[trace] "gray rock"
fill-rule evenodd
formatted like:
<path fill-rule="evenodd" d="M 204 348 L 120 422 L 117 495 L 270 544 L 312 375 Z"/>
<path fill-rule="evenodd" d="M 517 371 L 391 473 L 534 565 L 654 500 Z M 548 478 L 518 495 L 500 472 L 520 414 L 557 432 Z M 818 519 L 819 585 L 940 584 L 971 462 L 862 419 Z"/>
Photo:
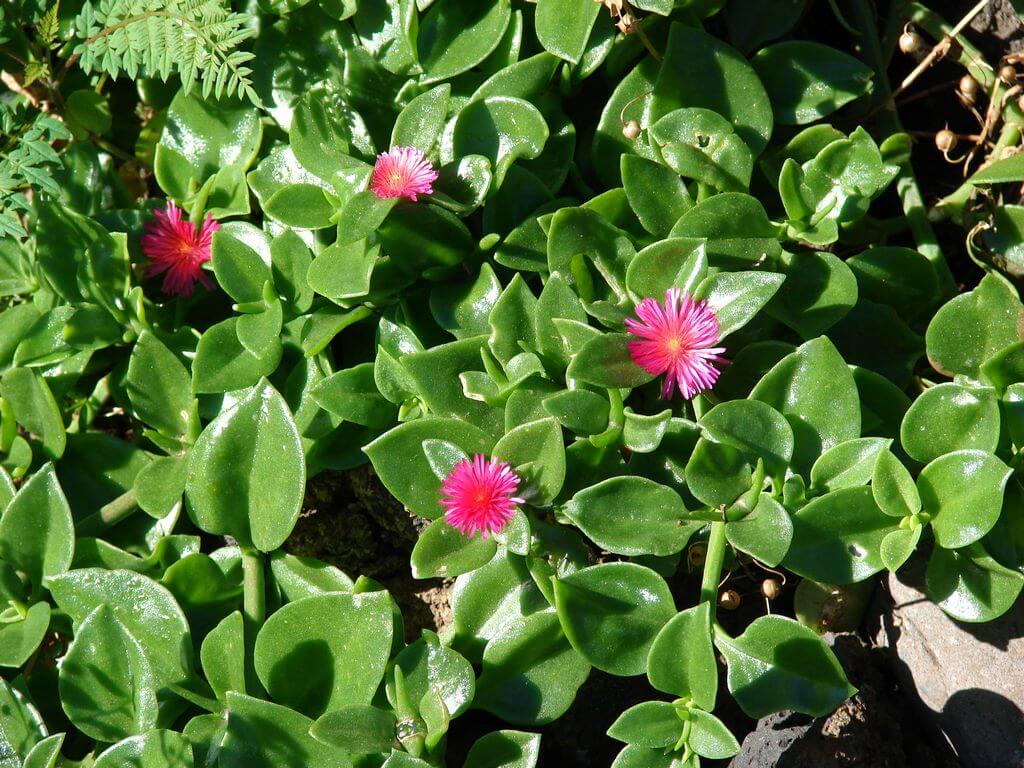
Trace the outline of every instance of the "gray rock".
<path fill-rule="evenodd" d="M 939 727 L 967 768 L 1024 768 L 1024 605 L 1020 604 L 998 620 L 983 624 L 956 623 L 925 597 L 923 588 L 925 563 L 923 558 L 913 560 L 888 580 L 892 606 L 882 606 L 878 643 L 892 649 L 896 677 L 907 692 L 916 694 L 923 713 Z"/>

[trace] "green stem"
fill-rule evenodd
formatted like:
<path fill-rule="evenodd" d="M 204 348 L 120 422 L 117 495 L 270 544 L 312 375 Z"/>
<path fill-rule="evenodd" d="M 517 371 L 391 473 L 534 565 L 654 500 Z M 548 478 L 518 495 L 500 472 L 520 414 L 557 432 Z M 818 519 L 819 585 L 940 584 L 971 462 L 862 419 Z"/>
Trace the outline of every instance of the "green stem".
<path fill-rule="evenodd" d="M 718 588 L 726 550 L 726 524 L 722 519 L 712 523 L 705 560 L 700 595 L 700 601 L 709 603 L 710 611 L 713 623 L 717 604 Z"/>
<path fill-rule="evenodd" d="M 982 85 L 986 91 L 990 90 L 995 80 L 995 73 L 985 60 L 981 52 L 975 47 L 961 34 L 956 34 L 954 38 L 958 44 L 958 62 L 965 67 L 974 79 Z M 954 27 L 933 11 L 917 2 L 911 2 L 908 8 L 908 20 L 925 30 L 934 40 L 942 40 L 953 31 Z"/>
<path fill-rule="evenodd" d="M 255 549 L 247 547 L 242 549 L 243 587 L 243 615 L 251 627 L 256 631 L 262 625 L 266 617 L 266 602 L 265 573 L 262 553 Z"/>
<path fill-rule="evenodd" d="M 94 535 L 114 526 L 131 516 L 139 509 L 137 501 L 133 490 L 129 490 L 104 506 L 95 513 L 83 519 L 76 527 L 76 533 L 80 536 Z"/>
<path fill-rule="evenodd" d="M 963 216 L 964 210 L 974 190 L 974 185 L 965 181 L 959 188 L 938 202 L 931 211 L 931 220 L 936 221 L 948 218 L 959 224 L 963 225 Z M 1002 148 L 1016 146 L 1021 138 L 1021 124 L 1017 122 L 1007 122 L 1003 124 L 995 145 L 990 154 L 993 159 L 999 159 L 1002 155 Z"/>
<path fill-rule="evenodd" d="M 942 253 L 928 217 L 926 208 L 909 161 L 900 164 L 895 185 L 918 250 L 932 263 L 942 290 L 951 296 L 956 293 L 956 284 L 948 265 Z M 882 107 L 878 115 L 880 141 L 901 132 L 902 128 L 894 105 L 891 100 L 892 94 L 886 71 L 885 59 L 878 35 L 875 18 L 868 0 L 853 0 L 851 7 L 854 23 L 859 31 L 862 54 L 865 61 L 875 72 L 877 88 L 873 100 Z"/>

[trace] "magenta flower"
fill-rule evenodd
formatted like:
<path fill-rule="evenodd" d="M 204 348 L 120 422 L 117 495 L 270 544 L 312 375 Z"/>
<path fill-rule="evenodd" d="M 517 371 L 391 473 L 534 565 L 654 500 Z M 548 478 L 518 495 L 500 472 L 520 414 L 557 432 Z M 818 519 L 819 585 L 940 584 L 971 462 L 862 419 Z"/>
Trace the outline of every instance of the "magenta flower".
<path fill-rule="evenodd" d="M 626 329 L 639 339 L 627 343 L 634 362 L 648 372 L 655 375 L 666 374 L 661 393 L 663 399 L 671 398 L 677 385 L 684 398 L 688 399 L 713 386 L 720 374 L 714 363 L 725 362 L 721 355 L 725 348 L 716 346 L 720 339 L 720 328 L 716 317 L 705 301 L 697 301 L 677 288 L 666 290 L 664 305 L 653 298 L 645 298 L 636 308 L 637 321 L 631 318 L 625 321 Z"/>
<path fill-rule="evenodd" d="M 433 194 L 432 184 L 438 178 L 438 174 L 426 158 L 421 150 L 413 147 L 394 147 L 389 152 L 378 155 L 371 179 L 369 188 L 380 199 L 403 197 L 415 202 L 420 194 Z"/>
<path fill-rule="evenodd" d="M 441 504 L 445 509 L 445 521 L 471 539 L 479 530 L 485 539 L 491 534 L 500 532 L 513 516 L 517 505 L 523 503 L 523 499 L 514 496 L 520 482 L 519 476 L 514 473 L 507 462 L 500 462 L 493 458 L 488 461 L 483 455 L 477 454 L 472 460 L 464 459 L 453 468 L 441 486 Z"/>
<path fill-rule="evenodd" d="M 210 260 L 213 233 L 221 227 L 209 214 L 201 225 L 194 225 L 183 218 L 182 211 L 173 201 L 168 201 L 166 209 L 154 211 L 154 219 L 147 226 L 147 233 L 139 239 L 143 252 L 151 261 L 145 276 L 152 277 L 166 272 L 162 286 L 164 293 L 189 297 L 197 280 L 209 289 L 214 285 L 202 268 L 202 264 Z"/>

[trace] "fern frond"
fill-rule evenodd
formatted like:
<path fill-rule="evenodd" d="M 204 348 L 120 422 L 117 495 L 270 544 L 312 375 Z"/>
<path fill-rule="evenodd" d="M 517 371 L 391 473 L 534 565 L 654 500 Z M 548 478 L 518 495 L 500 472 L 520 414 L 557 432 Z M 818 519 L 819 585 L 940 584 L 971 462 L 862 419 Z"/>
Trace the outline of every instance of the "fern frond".
<path fill-rule="evenodd" d="M 76 47 L 73 54 L 86 71 L 104 71 L 115 77 L 123 73 L 133 78 L 140 73 L 166 80 L 173 70 L 178 72 L 185 93 L 198 83 L 204 96 L 236 96 L 261 104 L 250 80 L 251 69 L 243 65 L 254 57 L 251 53 L 238 49 L 239 45 L 254 34 L 249 15 L 234 12 L 221 0 L 100 0 L 94 4 L 86 2 L 76 21 L 77 35 L 83 40 Z"/>
<path fill-rule="evenodd" d="M 51 167 L 60 161 L 52 146 L 55 141 L 69 139 L 70 133 L 59 120 L 40 112 L 32 113 L 25 109 L 0 101 L 0 236 L 20 237 L 25 234 L 18 214 L 29 210 L 29 202 L 23 190 L 32 189 L 34 194 L 41 192 L 54 196 L 60 195 L 60 188 L 51 173 Z"/>

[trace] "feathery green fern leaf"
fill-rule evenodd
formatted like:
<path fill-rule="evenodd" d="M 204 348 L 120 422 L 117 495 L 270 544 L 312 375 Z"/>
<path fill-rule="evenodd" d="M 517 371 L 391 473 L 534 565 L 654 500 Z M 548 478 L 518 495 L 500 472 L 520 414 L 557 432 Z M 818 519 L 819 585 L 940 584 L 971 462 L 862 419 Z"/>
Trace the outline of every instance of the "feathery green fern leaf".
<path fill-rule="evenodd" d="M 60 189 L 50 172 L 50 167 L 60 161 L 52 145 L 55 141 L 68 139 L 71 135 L 60 121 L 42 112 L 33 113 L 0 100 L 0 236 L 20 237 L 25 234 L 18 214 L 29 210 L 29 202 L 24 190 L 31 188 L 35 194 L 41 192 L 57 197 Z"/>
<path fill-rule="evenodd" d="M 166 80 L 176 70 L 186 92 L 199 81 L 204 96 L 237 95 L 259 105 L 260 101 L 251 84 L 249 62 L 254 55 L 236 47 L 253 34 L 248 15 L 233 12 L 220 0 L 100 0 L 94 4 L 87 2 L 77 18 L 76 33 L 83 40 L 73 51 L 86 71 L 102 70 L 115 77 L 122 73 L 133 79 L 141 73 Z"/>

